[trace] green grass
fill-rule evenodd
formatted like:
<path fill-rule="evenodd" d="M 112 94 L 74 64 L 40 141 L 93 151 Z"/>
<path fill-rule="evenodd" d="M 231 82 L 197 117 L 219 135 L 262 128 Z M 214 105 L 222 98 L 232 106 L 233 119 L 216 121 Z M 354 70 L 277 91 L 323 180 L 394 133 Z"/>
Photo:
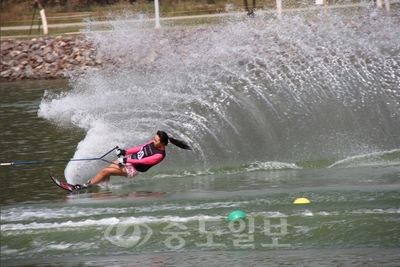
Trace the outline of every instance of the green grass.
<path fill-rule="evenodd" d="M 138 3 L 133 5 L 125 4 L 119 4 L 103 6 L 88 6 L 78 9 L 74 9 L 74 12 L 70 13 L 63 9 L 58 7 L 50 7 L 45 9 L 47 17 L 65 17 L 85 14 L 89 14 L 96 20 L 107 17 L 109 13 L 118 14 L 122 14 L 126 12 L 154 14 L 154 3 L 138 1 Z M 224 12 L 226 4 L 231 4 L 244 10 L 242 0 L 215 0 L 213 4 L 207 4 L 199 1 L 191 2 L 183 2 L 179 3 L 175 2 L 159 2 L 159 8 L 160 14 L 164 17 L 170 17 L 192 15 L 199 15 L 220 13 Z M 33 17 L 36 22 L 39 16 L 39 12 L 36 8 L 35 16 L 33 7 L 31 5 L 21 6 L 12 7 L 10 11 L 5 12 L 3 9 L 0 18 L 0 24 L 2 27 L 7 26 L 11 26 L 30 25 Z M 80 22 L 82 19 L 67 18 L 61 22 L 66 23 Z M 258 0 L 258 8 L 263 8 L 266 2 Z M 48 18 L 49 22 L 55 23 Z"/>
<path fill-rule="evenodd" d="M 40 32 L 41 33 L 38 33 L 38 29 L 37 25 L 35 25 L 37 26 L 32 28 L 31 34 L 30 35 L 30 30 L 13 30 L 1 31 L 1 37 L 4 38 L 4 37 L 27 36 L 35 37 L 39 36 L 43 36 L 42 29 L 41 27 Z M 53 35 L 60 35 L 68 33 L 75 33 L 80 31 L 81 27 L 67 27 L 65 28 L 52 28 L 48 31 L 50 32 L 50 36 Z"/>
<path fill-rule="evenodd" d="M 46 9 L 46 15 L 48 19 L 49 31 L 51 35 L 80 32 L 81 27 L 54 28 L 50 25 L 68 23 L 79 23 L 89 19 L 96 21 L 108 20 L 111 14 L 114 16 L 127 14 L 147 14 L 150 18 L 154 17 L 154 3 L 150 3 L 138 0 L 138 4 L 131 5 L 125 4 L 108 5 L 103 7 L 99 6 L 88 6 L 69 14 L 62 8 L 50 8 Z M 230 12 L 235 11 L 246 13 L 243 4 L 243 0 L 213 0 L 211 4 L 206 3 L 212 1 L 199 1 L 190 2 L 160 2 L 160 18 L 166 18 L 225 13 L 226 4 L 233 6 Z M 38 31 L 38 22 L 39 12 L 36 10 L 35 16 L 33 16 L 33 10 L 32 6 L 19 6 L 12 9 L 16 12 L 10 14 L 2 11 L 0 18 L 1 22 L 1 27 L 12 26 L 30 26 L 34 17 L 32 35 L 42 35 Z M 214 24 L 222 21 L 218 18 L 198 18 L 194 19 L 160 21 L 162 27 L 185 26 L 190 26 L 206 24 Z M 29 36 L 29 30 L 1 30 L 1 37 L 16 36 Z M 267 9 L 271 10 L 275 8 L 275 0 L 256 0 L 256 7 L 263 10 Z M 342 9 L 342 8 L 337 10 L 329 9 L 329 13 L 339 12 L 342 13 L 354 13 L 357 8 Z M 303 15 L 313 17 L 315 13 L 313 10 L 309 12 L 303 12 Z M 399 10 L 399 5 L 394 4 L 390 6 L 392 11 Z M 354 0 L 353 3 L 359 3 L 359 1 Z M 290 8 L 287 5 L 283 8 Z M 251 4 L 252 0 L 247 2 Z M 291 8 L 297 6 L 290 6 Z"/>
<path fill-rule="evenodd" d="M 221 19 L 217 17 L 213 17 L 209 18 L 205 18 L 183 19 L 177 19 L 165 21 L 161 21 L 162 28 L 187 27 L 202 25 L 213 25 L 221 23 Z M 20 36 L 18 37 L 29 37 L 33 38 L 34 37 L 43 36 L 42 32 L 43 28 L 40 28 L 40 33 L 38 33 L 38 26 L 34 25 L 32 28 L 31 35 L 30 34 L 30 30 L 13 30 L 1 31 L 1 38 Z M 59 28 L 49 28 L 49 36 L 66 34 L 73 33 L 79 33 L 81 29 L 85 29 L 85 27 L 62 27 Z"/>
<path fill-rule="evenodd" d="M 106 20 L 110 15 L 114 16 L 127 14 L 147 14 L 150 18 L 154 16 L 154 3 L 140 2 L 134 5 L 120 4 L 104 6 L 88 6 L 72 13 L 68 13 L 64 10 L 59 8 L 45 8 L 50 34 L 62 34 L 80 31 L 81 27 L 54 28 L 50 25 L 58 24 L 75 23 L 79 23 L 89 19 L 96 21 Z M 242 0 L 233 0 L 229 1 L 215 0 L 213 4 L 205 4 L 202 2 L 160 3 L 159 9 L 161 18 L 213 14 L 224 12 L 227 3 L 234 3 L 238 5 L 243 5 Z M 38 29 L 39 21 L 38 19 L 40 15 L 38 10 L 34 11 L 32 6 L 19 6 L 12 9 L 14 12 L 2 12 L 1 21 L 1 27 L 20 26 L 30 26 L 33 22 L 32 35 L 38 35 Z M 169 22 L 161 23 L 167 27 L 172 24 L 177 25 L 191 25 L 216 23 L 215 19 L 197 19 L 193 20 L 179 21 L 173 23 Z M 29 36 L 29 30 L 1 30 L 1 37 L 16 36 Z"/>

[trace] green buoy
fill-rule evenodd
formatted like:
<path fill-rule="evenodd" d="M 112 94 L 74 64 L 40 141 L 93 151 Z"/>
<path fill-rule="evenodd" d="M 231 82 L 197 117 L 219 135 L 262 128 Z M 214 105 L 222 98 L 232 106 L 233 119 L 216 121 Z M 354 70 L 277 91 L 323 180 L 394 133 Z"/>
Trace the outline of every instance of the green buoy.
<path fill-rule="evenodd" d="M 239 210 L 234 210 L 236 211 L 231 212 L 227 218 L 228 221 L 232 221 L 242 219 L 246 219 L 247 217 L 247 215 L 243 212 Z"/>

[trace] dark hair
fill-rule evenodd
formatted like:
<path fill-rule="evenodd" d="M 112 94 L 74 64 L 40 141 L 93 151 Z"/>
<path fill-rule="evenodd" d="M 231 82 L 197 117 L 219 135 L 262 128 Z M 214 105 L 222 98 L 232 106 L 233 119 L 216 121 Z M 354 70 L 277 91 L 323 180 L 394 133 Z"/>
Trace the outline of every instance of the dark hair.
<path fill-rule="evenodd" d="M 165 146 L 168 145 L 169 141 L 176 146 L 183 149 L 191 150 L 190 146 L 188 145 L 183 141 L 172 138 L 169 137 L 166 132 L 162 131 L 158 130 L 160 131 L 157 131 L 157 134 L 160 138 L 160 140 Z"/>

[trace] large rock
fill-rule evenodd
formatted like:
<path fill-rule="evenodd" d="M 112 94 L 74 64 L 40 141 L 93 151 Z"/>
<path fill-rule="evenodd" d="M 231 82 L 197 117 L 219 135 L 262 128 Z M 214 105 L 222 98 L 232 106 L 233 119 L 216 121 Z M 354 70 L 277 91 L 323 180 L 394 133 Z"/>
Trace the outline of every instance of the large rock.
<path fill-rule="evenodd" d="M 1 81 L 11 81 L 25 79 L 44 79 L 65 78 L 69 77 L 72 72 L 81 72 L 92 67 L 98 69 L 104 62 L 103 58 L 95 56 L 97 53 L 96 48 L 92 47 L 82 36 L 56 36 L 58 37 L 34 38 L 30 40 L 5 40 L 1 42 L 0 64 L 0 71 Z"/>

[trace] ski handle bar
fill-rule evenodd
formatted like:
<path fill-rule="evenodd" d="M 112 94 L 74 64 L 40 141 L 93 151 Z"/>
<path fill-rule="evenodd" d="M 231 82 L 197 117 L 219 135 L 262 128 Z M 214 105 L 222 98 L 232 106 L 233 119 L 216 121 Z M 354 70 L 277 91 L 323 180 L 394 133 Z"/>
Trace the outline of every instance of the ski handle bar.
<path fill-rule="evenodd" d="M 86 161 L 101 160 L 106 162 L 113 163 L 104 159 L 103 158 L 116 149 L 120 148 L 117 145 L 116 147 L 112 149 L 100 157 L 98 158 L 92 158 L 74 159 L 70 159 L 50 160 L 44 160 L 28 161 L 10 162 L 6 163 L 2 163 L 0 164 L 1 166 L 5 166 L 16 165 L 14 166 L 21 165 L 40 164 L 44 163 L 57 162 L 61 162 L 80 161 Z"/>

